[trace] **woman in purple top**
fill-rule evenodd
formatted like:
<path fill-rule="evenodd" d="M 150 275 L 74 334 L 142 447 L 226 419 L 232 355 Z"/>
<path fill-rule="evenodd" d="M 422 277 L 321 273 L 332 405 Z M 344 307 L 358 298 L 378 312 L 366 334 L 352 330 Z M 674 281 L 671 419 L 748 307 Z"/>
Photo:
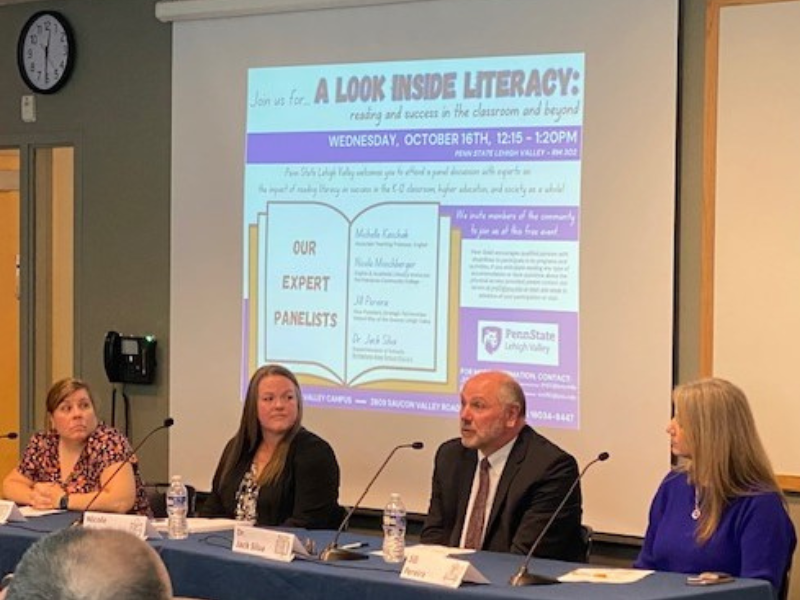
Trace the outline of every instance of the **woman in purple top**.
<path fill-rule="evenodd" d="M 715 377 L 678 386 L 673 392 L 674 416 L 666 430 L 671 439 L 671 450 L 678 460 L 676 468 L 661 483 L 650 509 L 649 522 L 642 550 L 634 567 L 688 573 L 711 571 L 725 572 L 735 576 L 765 579 L 771 582 L 777 593 L 782 589 L 796 543 L 796 534 L 787 512 L 785 501 L 757 432 L 745 393 L 729 382 Z"/>

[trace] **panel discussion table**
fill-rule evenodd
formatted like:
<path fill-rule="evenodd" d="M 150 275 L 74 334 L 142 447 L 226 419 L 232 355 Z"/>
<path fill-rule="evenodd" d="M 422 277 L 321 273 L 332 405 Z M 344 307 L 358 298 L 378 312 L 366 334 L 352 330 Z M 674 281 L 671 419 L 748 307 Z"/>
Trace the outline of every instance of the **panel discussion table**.
<path fill-rule="evenodd" d="M 463 584 L 458 590 L 400 579 L 401 565 L 385 563 L 380 556 L 370 555 L 367 560 L 324 563 L 316 560 L 300 559 L 285 563 L 232 552 L 233 530 L 192 534 L 186 540 L 153 539 L 148 541 L 160 554 L 170 573 L 175 595 L 217 600 L 242 600 L 272 598 L 283 600 L 339 599 L 422 600 L 444 598 L 463 598 L 561 600 L 579 600 L 589 595 L 595 600 L 659 600 L 676 599 L 699 600 L 774 600 L 772 589 L 768 582 L 741 578 L 731 583 L 704 587 L 687 586 L 686 575 L 656 572 L 633 584 L 566 583 L 543 586 L 513 587 L 507 583 L 524 559 L 520 555 L 480 552 L 459 557 L 469 561 L 492 583 L 488 584 Z M 59 513 L 0 526 L 0 576 L 13 570 L 26 549 L 44 534 L 69 526 L 79 515 L 75 513 Z M 532 572 L 553 577 L 561 576 L 581 565 L 533 558 L 528 569 Z M 334 531 L 289 530 L 302 542 L 311 539 L 319 550 L 323 548 L 333 539 Z M 340 543 L 367 542 L 368 546 L 358 551 L 368 553 L 380 550 L 381 538 L 347 532 L 341 536 Z"/>

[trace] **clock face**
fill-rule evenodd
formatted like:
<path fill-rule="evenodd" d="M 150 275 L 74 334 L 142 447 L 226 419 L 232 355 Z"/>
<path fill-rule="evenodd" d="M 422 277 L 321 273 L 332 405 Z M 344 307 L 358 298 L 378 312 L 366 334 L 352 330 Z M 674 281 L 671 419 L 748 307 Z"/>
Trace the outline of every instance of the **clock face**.
<path fill-rule="evenodd" d="M 69 24 L 63 16 L 54 11 L 43 11 L 33 15 L 24 26 L 19 37 L 17 60 L 21 76 L 27 85 L 34 91 L 46 94 L 55 92 L 65 84 L 71 72 L 74 59 L 74 38 Z"/>

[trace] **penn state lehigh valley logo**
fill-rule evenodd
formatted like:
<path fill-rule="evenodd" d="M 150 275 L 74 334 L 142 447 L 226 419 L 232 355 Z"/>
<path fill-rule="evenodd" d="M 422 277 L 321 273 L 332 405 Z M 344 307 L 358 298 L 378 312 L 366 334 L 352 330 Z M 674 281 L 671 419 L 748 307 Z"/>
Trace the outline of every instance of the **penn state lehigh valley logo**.
<path fill-rule="evenodd" d="M 502 341 L 502 328 L 495 326 L 487 326 L 482 329 L 481 337 L 484 349 L 487 353 L 492 354 L 496 352 L 500 348 Z"/>

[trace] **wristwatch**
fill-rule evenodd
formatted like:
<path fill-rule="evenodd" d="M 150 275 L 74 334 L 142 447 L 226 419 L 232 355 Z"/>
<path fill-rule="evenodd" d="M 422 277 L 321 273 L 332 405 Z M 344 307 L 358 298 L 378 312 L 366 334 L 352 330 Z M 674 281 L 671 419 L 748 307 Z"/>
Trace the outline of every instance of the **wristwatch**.
<path fill-rule="evenodd" d="M 59 501 L 58 508 L 61 510 L 69 510 L 68 505 L 69 498 L 69 494 L 65 493 L 60 499 Z"/>

